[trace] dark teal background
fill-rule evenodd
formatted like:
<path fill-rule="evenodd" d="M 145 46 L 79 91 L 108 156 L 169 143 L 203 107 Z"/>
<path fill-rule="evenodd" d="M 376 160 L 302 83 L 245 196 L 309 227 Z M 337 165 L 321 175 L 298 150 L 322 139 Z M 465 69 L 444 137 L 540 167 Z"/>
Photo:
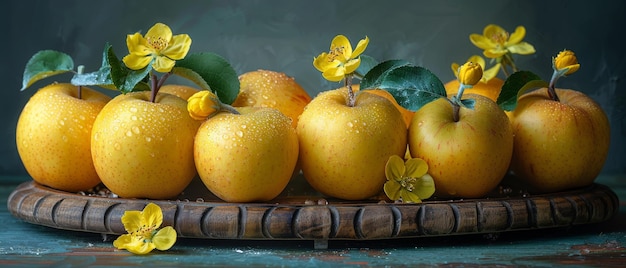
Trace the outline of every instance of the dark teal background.
<path fill-rule="evenodd" d="M 0 43 L 0 75 L 4 85 L 0 92 L 1 122 L 5 125 L 1 132 L 0 153 L 0 175 L 25 175 L 15 144 L 15 127 L 20 111 L 36 89 L 55 81 L 66 82 L 70 77 L 60 76 L 40 81 L 27 91 L 20 92 L 23 68 L 30 57 L 39 50 L 54 49 L 70 54 L 77 64 L 85 65 L 88 72 L 99 68 L 103 46 L 107 42 L 111 43 L 119 56 L 126 55 L 125 36 L 138 31 L 145 33 L 156 21 L 168 24 L 175 34 L 188 33 L 192 39 L 191 52 L 211 51 L 221 55 L 229 61 L 239 74 L 258 69 L 266 69 L 283 72 L 293 77 L 313 96 L 323 90 L 335 88 L 340 84 L 326 82 L 312 65 L 313 57 L 328 49 L 331 39 L 338 34 L 345 34 L 354 44 L 366 35 L 370 38 L 370 45 L 364 53 L 381 60 L 402 58 L 428 68 L 446 82 L 454 77 L 450 69 L 451 62 L 463 63 L 470 55 L 482 53 L 467 39 L 470 33 L 481 33 L 486 24 L 495 23 L 512 32 L 519 25 L 524 25 L 528 31 L 524 40 L 534 45 L 537 52 L 532 56 L 515 56 L 518 67 L 536 72 L 547 81 L 551 74 L 551 57 L 564 49 L 571 49 L 576 53 L 582 66 L 578 72 L 559 81 L 558 87 L 581 90 L 599 102 L 609 116 L 612 129 L 611 149 L 603 173 L 626 174 L 624 136 L 626 97 L 624 80 L 626 71 L 626 54 L 623 40 L 626 33 L 626 1 L 425 1 L 201 1 L 44 1 L 27 0 L 23 1 L 3 1 L 0 5 L 1 23 L 7 27 Z"/>

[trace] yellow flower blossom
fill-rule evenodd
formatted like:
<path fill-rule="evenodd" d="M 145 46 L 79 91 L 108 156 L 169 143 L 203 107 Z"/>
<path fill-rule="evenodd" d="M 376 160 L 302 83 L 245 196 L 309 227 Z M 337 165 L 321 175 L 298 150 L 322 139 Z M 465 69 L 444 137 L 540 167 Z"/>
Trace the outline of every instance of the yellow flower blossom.
<path fill-rule="evenodd" d="M 153 203 L 149 203 L 142 211 L 126 211 L 123 215 L 121 219 L 125 229 L 129 233 L 119 236 L 112 244 L 118 249 L 126 249 L 135 254 L 146 254 L 150 252 L 155 248 L 162 251 L 171 248 L 176 241 L 177 234 L 173 227 L 169 226 L 160 229 L 163 219 L 162 209 L 157 205 Z"/>
<path fill-rule="evenodd" d="M 188 53 L 191 43 L 191 38 L 186 34 L 181 34 L 173 36 L 170 28 L 166 25 L 162 23 L 157 23 L 146 33 L 145 37 L 138 33 L 127 35 L 126 41 L 129 52 L 123 59 L 124 64 L 129 68 L 135 70 L 143 69 L 154 60 L 152 67 L 158 72 L 167 73 L 174 67 L 175 61 L 183 59 Z"/>
<path fill-rule="evenodd" d="M 483 73 L 481 65 L 470 61 L 460 66 L 458 70 L 458 79 L 461 84 L 468 85 L 474 85 L 480 81 L 483 76 Z"/>
<path fill-rule="evenodd" d="M 435 185 L 431 176 L 427 174 L 428 166 L 424 160 L 419 158 L 411 158 L 405 161 L 397 155 L 391 156 L 386 164 L 385 173 L 387 181 L 384 185 L 384 191 L 390 199 L 396 201 L 401 200 L 405 203 L 419 203 L 424 199 L 431 197 L 435 191 Z"/>
<path fill-rule="evenodd" d="M 567 50 L 562 50 L 557 56 L 553 58 L 553 67 L 555 71 L 565 71 L 564 75 L 568 75 L 574 73 L 580 68 L 580 64 L 579 64 L 574 52 Z"/>
<path fill-rule="evenodd" d="M 220 105 L 217 96 L 212 92 L 208 90 L 202 90 L 193 94 L 188 100 L 187 108 L 190 116 L 196 120 L 204 120 L 220 110 Z"/>
<path fill-rule="evenodd" d="M 497 75 L 501 66 L 500 62 L 496 64 L 492 67 L 488 69 L 486 69 L 486 63 L 484 59 L 480 56 L 476 55 L 472 55 L 466 62 L 472 62 L 476 63 L 480 65 L 482 70 L 483 70 L 483 75 L 480 81 L 480 82 L 485 83 L 486 83 Z M 459 68 L 461 65 L 455 62 L 451 64 L 451 68 L 456 78 L 457 76 L 458 79 L 458 74 Z"/>
<path fill-rule="evenodd" d="M 314 59 L 313 64 L 322 74 L 324 78 L 330 81 L 337 82 L 341 81 L 345 76 L 354 72 L 360 66 L 360 57 L 359 57 L 366 48 L 369 42 L 369 38 L 367 36 L 363 39 L 359 41 L 354 51 L 349 41 L 344 35 L 337 35 L 331 42 L 330 50 L 328 53 L 324 52 Z"/>
<path fill-rule="evenodd" d="M 479 48 L 484 50 L 483 54 L 488 58 L 499 58 L 509 53 L 526 55 L 535 53 L 535 49 L 531 44 L 522 41 L 526 33 L 525 27 L 519 25 L 511 35 L 500 26 L 493 24 L 489 24 L 484 29 L 482 35 L 478 34 L 470 34 L 470 41 Z"/>

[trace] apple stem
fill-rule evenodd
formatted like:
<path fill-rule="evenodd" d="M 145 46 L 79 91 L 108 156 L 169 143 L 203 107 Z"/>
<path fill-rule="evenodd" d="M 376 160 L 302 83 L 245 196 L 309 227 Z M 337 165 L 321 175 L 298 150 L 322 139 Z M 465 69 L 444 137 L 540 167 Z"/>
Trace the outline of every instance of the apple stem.
<path fill-rule="evenodd" d="M 77 97 L 78 99 L 82 99 L 82 85 L 78 85 L 77 88 Z M 77 68 L 77 73 L 79 74 L 83 74 L 84 70 L 84 65 L 79 65 Z"/>
<path fill-rule="evenodd" d="M 356 100 L 354 92 L 352 88 L 352 79 L 353 75 L 351 74 L 348 75 L 347 74 L 344 80 L 344 85 L 347 87 L 348 93 L 347 105 L 350 107 L 354 107 Z"/>
<path fill-rule="evenodd" d="M 154 103 L 156 100 L 156 95 L 157 95 L 160 88 L 171 74 L 172 73 L 165 73 L 161 78 L 157 78 L 156 74 L 152 73 L 150 81 L 151 81 L 151 94 L 150 101 Z"/>
<path fill-rule="evenodd" d="M 556 82 L 560 76 L 560 74 L 556 71 L 554 71 L 548 87 L 547 89 L 549 97 L 554 101 L 555 101 L 559 102 L 560 100 L 556 92 L 555 87 Z"/>
<path fill-rule="evenodd" d="M 451 102 L 451 103 L 453 110 L 453 120 L 454 122 L 458 122 L 460 119 L 460 105 L 456 103 Z"/>

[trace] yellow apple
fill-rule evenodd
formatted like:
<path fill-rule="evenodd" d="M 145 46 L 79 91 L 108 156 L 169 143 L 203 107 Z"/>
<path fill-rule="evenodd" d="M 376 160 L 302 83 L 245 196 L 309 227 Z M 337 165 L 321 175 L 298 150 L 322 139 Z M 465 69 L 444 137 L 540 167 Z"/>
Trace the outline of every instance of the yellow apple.
<path fill-rule="evenodd" d="M 159 93 L 166 93 L 175 95 L 185 100 L 186 100 L 194 94 L 199 91 L 198 89 L 188 86 L 184 85 L 172 84 L 168 84 L 161 86 L 159 90 Z"/>
<path fill-rule="evenodd" d="M 348 93 L 346 87 L 320 93 L 306 107 L 299 120 L 297 129 L 300 145 L 300 163 L 305 178 L 314 189 L 327 196 L 349 200 L 359 200 L 369 198 L 381 192 L 385 180 L 385 165 L 391 155 L 404 156 L 406 149 L 406 125 L 398 109 L 388 100 L 377 95 L 364 92 L 357 92 L 356 101 L 353 107 L 348 106 L 346 101 Z"/>
<path fill-rule="evenodd" d="M 189 116 L 187 109 L 187 102 L 181 98 L 170 94 L 157 94 L 155 102 L 150 102 L 150 91 L 134 92 L 116 96 L 105 106 L 97 117 L 93 126 L 91 147 L 94 165 L 104 185 L 120 197 L 131 198 L 167 199 L 177 196 L 191 181 L 196 174 L 193 156 L 193 147 L 194 137 L 199 124 Z"/>
<path fill-rule="evenodd" d="M 410 124 L 411 121 L 414 114 L 414 112 L 407 109 L 398 104 L 392 94 L 385 90 L 373 89 L 367 89 L 363 91 L 365 91 L 372 94 L 378 95 L 387 99 L 391 102 L 400 112 L 406 124 L 407 129 Z M 353 89 L 358 92 L 360 85 L 356 84 L 358 85 L 353 85 Z"/>
<path fill-rule="evenodd" d="M 606 115 L 599 105 L 589 97 L 579 91 L 564 89 L 555 89 L 560 101 L 554 101 L 548 96 L 547 89 L 543 88 L 526 94 L 520 97 L 517 106 L 510 115 L 515 136 L 513 157 L 511 165 L 512 171 L 522 180 L 527 182 L 538 192 L 552 192 L 590 185 L 600 173 L 608 154 L 610 139 L 610 126 Z"/>
<path fill-rule="evenodd" d="M 511 126 L 508 118 L 495 102 L 483 96 L 474 94 L 464 94 L 464 99 L 469 98 L 475 99 L 475 105 L 473 109 L 460 107 L 458 122 L 453 119 L 453 107 L 446 98 L 440 98 L 425 105 L 416 111 L 409 129 L 408 140 L 411 155 L 425 160 L 429 167 L 428 173 L 434 178 L 437 196 L 468 198 L 476 198 L 483 197 L 500 183 L 507 172 L 512 155 L 513 145 L 513 136 Z"/>
<path fill-rule="evenodd" d="M 477 94 L 485 96 L 489 98 L 494 101 L 496 101 L 501 91 L 501 89 L 504 83 L 504 80 L 494 77 L 486 83 L 480 82 L 476 84 L 471 88 L 467 88 L 464 90 L 464 94 Z M 447 93 L 449 97 L 456 95 L 458 91 L 459 87 L 459 81 L 456 79 L 450 81 L 444 85 Z"/>
<path fill-rule="evenodd" d="M 199 176 L 207 188 L 219 198 L 228 202 L 245 202 L 268 201 L 278 196 L 285 188 L 291 177 L 298 159 L 298 140 L 295 130 L 291 125 L 291 119 L 275 109 L 254 107 L 243 107 L 236 109 L 242 114 L 234 114 L 227 112 L 221 112 L 205 121 L 199 129 L 195 138 L 194 157 Z"/>
<path fill-rule="evenodd" d="M 305 90 L 297 83 L 293 77 L 289 77 L 284 73 L 265 70 L 257 70 L 245 73 L 239 76 L 240 84 L 240 91 L 236 99 L 232 105 L 235 107 L 268 107 L 277 109 L 292 119 L 292 127 L 297 127 L 298 118 L 306 106 L 312 99 Z"/>
<path fill-rule="evenodd" d="M 32 96 L 23 109 L 18 120 L 16 131 L 16 142 L 18 153 L 27 171 L 34 181 L 47 186 L 61 190 L 73 192 L 89 189 L 101 183 L 91 159 L 90 140 L 93 122 L 100 111 L 111 98 L 106 95 L 82 86 L 82 99 L 77 97 L 77 87 L 66 83 L 55 83 L 40 89 Z"/>

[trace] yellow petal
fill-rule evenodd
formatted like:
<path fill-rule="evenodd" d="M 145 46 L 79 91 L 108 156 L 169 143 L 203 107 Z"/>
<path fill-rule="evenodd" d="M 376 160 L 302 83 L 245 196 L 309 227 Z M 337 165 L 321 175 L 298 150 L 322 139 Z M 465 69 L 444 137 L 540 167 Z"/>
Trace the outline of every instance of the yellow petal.
<path fill-rule="evenodd" d="M 144 68 L 149 65 L 153 58 L 151 55 L 147 56 L 137 56 L 134 54 L 130 54 L 125 56 L 122 60 L 126 66 L 130 69 L 135 70 L 139 70 Z"/>
<path fill-rule="evenodd" d="M 168 226 L 161 229 L 153 236 L 152 241 L 156 248 L 157 249 L 162 251 L 170 249 L 174 244 L 175 243 L 177 238 L 177 234 L 173 227 L 169 226 Z"/>
<path fill-rule="evenodd" d="M 472 62 L 468 62 L 464 64 L 459 68 L 459 70 L 458 79 L 461 84 L 468 85 L 474 85 L 480 81 L 483 76 L 483 72 L 481 67 L 479 64 Z"/>
<path fill-rule="evenodd" d="M 338 60 L 342 62 L 346 62 L 352 54 L 352 47 L 348 39 L 343 35 L 338 35 L 333 38 L 330 49 L 331 53 L 332 51 L 341 52 L 337 54 Z"/>
<path fill-rule="evenodd" d="M 163 220 L 163 216 L 161 208 L 157 205 L 153 203 L 149 203 L 144 209 L 142 212 L 142 216 L 145 217 L 147 225 L 150 226 L 154 226 L 158 227 L 161 226 Z"/>
<path fill-rule="evenodd" d="M 332 68 L 337 68 L 341 63 L 340 61 L 336 60 L 331 60 L 329 59 L 329 55 L 327 53 L 323 53 L 318 56 L 318 57 L 314 58 L 314 62 L 313 63 L 314 67 L 320 71 L 320 72 L 324 72 Z"/>
<path fill-rule="evenodd" d="M 130 235 L 122 235 L 115 240 L 113 244 L 117 249 L 125 249 L 132 253 L 137 254 L 146 254 L 152 251 L 156 247 L 151 243 L 146 243 L 143 237 Z"/>
<path fill-rule="evenodd" d="M 507 46 L 517 44 L 522 41 L 525 36 L 526 32 L 526 31 L 525 27 L 521 26 L 518 26 L 515 31 L 511 34 L 507 43 Z"/>
<path fill-rule="evenodd" d="M 454 75 L 454 76 L 458 78 L 458 68 L 461 66 L 457 63 L 455 62 L 451 64 L 451 69 Z"/>
<path fill-rule="evenodd" d="M 492 37 L 497 36 L 507 36 L 508 34 L 503 28 L 497 25 L 493 24 L 490 24 L 486 26 L 483 31 L 483 36 L 492 40 L 493 40 Z M 505 41 L 507 40 L 502 40 Z"/>
<path fill-rule="evenodd" d="M 426 174 L 422 176 L 422 177 L 418 179 L 414 185 L 414 189 L 413 192 L 417 195 L 418 195 L 420 199 L 427 199 L 431 197 L 434 193 L 435 191 L 435 184 L 433 178 L 428 174 Z"/>
<path fill-rule="evenodd" d="M 479 64 L 482 68 L 484 71 L 486 64 L 486 63 L 484 59 L 481 56 L 477 55 L 473 55 L 466 61 L 469 62 L 473 62 Z"/>
<path fill-rule="evenodd" d="M 471 34 L 470 37 L 470 41 L 477 47 L 484 50 L 496 47 L 496 44 L 490 39 L 484 36 L 477 34 Z"/>
<path fill-rule="evenodd" d="M 501 65 L 499 62 L 492 67 L 483 72 L 483 79 L 480 80 L 485 83 L 497 76 L 498 73 L 500 69 Z"/>
<path fill-rule="evenodd" d="M 155 50 L 147 45 L 146 41 L 141 34 L 137 33 L 131 35 L 127 35 L 126 43 L 130 54 L 133 54 L 137 56 L 146 56 L 151 54 L 155 52 Z"/>
<path fill-rule="evenodd" d="M 508 50 L 512 53 L 524 55 L 532 54 L 536 52 L 535 51 L 534 47 L 530 44 L 526 42 L 522 42 L 515 45 L 507 47 Z"/>
<path fill-rule="evenodd" d="M 403 203 L 421 203 L 421 201 L 418 195 L 413 192 L 408 191 L 404 189 L 403 189 L 401 190 L 400 191 L 400 196 L 402 199 Z"/>
<path fill-rule="evenodd" d="M 365 39 L 360 40 L 357 45 L 355 49 L 352 53 L 350 57 L 353 58 L 355 58 L 362 54 L 366 48 L 369 43 L 369 39 L 366 35 Z"/>
<path fill-rule="evenodd" d="M 488 58 L 497 58 L 501 57 L 507 53 L 507 50 L 499 49 L 496 48 L 492 49 L 488 49 L 484 51 L 483 50 L 483 55 L 484 55 Z"/>
<path fill-rule="evenodd" d="M 154 63 L 153 64 L 153 69 L 158 72 L 165 73 L 170 72 L 175 65 L 175 61 L 166 57 L 162 56 L 157 56 Z"/>
<path fill-rule="evenodd" d="M 361 62 L 360 58 L 356 58 L 358 59 L 352 59 L 347 62 L 344 66 L 345 70 L 345 73 L 348 74 L 355 72 L 356 70 L 359 66 Z"/>
<path fill-rule="evenodd" d="M 405 164 L 406 168 L 406 172 L 403 177 L 419 178 L 420 177 L 427 173 L 428 169 L 428 165 L 423 159 L 419 158 L 412 158 L 408 160 L 407 160 Z"/>
<path fill-rule="evenodd" d="M 341 66 L 334 68 L 330 68 L 323 72 L 322 74 L 324 78 L 330 81 L 334 82 L 338 82 L 342 80 L 345 76 L 345 68 L 342 66 Z"/>
<path fill-rule="evenodd" d="M 162 23 L 157 23 L 149 29 L 145 36 L 146 40 L 150 40 L 150 38 L 155 38 L 155 39 L 159 38 L 163 40 L 166 44 L 169 43 L 172 37 L 172 32 L 169 26 L 166 25 Z"/>
<path fill-rule="evenodd" d="M 401 184 L 394 180 L 390 180 L 384 183 L 383 189 L 385 193 L 390 200 L 395 200 L 393 201 L 399 200 L 400 196 L 401 188 Z"/>
<path fill-rule="evenodd" d="M 139 211 L 125 211 L 121 218 L 121 221 L 124 226 L 125 230 L 129 233 L 135 232 L 141 228 L 143 224 L 141 212 Z"/>
<path fill-rule="evenodd" d="M 192 41 L 188 34 L 181 34 L 173 37 L 171 41 L 167 47 L 161 51 L 161 54 L 173 60 L 180 60 L 184 58 L 187 54 L 189 50 Z"/>
<path fill-rule="evenodd" d="M 385 167 L 385 173 L 387 180 L 392 181 L 402 178 L 405 173 L 406 169 L 404 160 L 398 156 L 396 155 L 392 155 L 388 160 Z"/>

